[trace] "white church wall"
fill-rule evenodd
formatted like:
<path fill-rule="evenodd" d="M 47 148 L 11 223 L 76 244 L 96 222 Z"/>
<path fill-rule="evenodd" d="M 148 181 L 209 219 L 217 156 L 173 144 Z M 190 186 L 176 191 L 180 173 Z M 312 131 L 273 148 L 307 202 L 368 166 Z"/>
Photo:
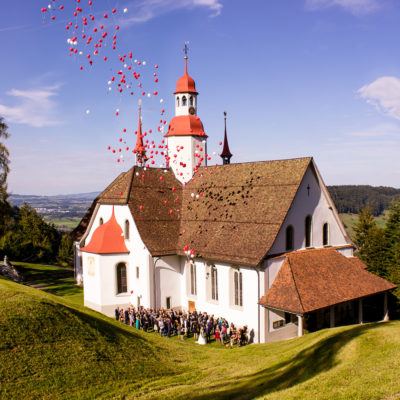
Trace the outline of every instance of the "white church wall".
<path fill-rule="evenodd" d="M 279 257 L 267 260 L 267 268 L 266 272 L 268 275 L 268 287 L 269 289 L 272 285 L 285 258 L 283 257 Z"/>
<path fill-rule="evenodd" d="M 171 304 L 171 308 L 179 308 L 182 306 L 181 293 L 183 277 L 181 266 L 181 258 L 178 256 L 169 256 L 156 260 L 155 265 L 156 308 L 157 307 L 167 308 L 167 298 L 170 298 Z"/>
<path fill-rule="evenodd" d="M 82 253 L 83 269 L 84 293 L 84 305 L 91 308 L 101 312 L 101 272 L 99 262 L 99 256 L 94 254 L 84 252 Z"/>
<path fill-rule="evenodd" d="M 255 335 L 254 340 L 257 341 L 258 329 L 258 279 L 256 270 L 251 268 L 236 266 L 233 269 L 230 264 L 213 263 L 217 270 L 218 282 L 218 300 L 211 299 L 209 293 L 209 281 L 211 278 L 211 274 L 207 275 L 207 272 L 210 272 L 210 268 L 205 261 L 195 260 L 196 270 L 197 295 L 190 294 L 190 264 L 185 262 L 184 271 L 184 280 L 186 288 L 183 299 L 183 308 L 188 311 L 189 305 L 189 301 L 193 301 L 197 311 L 206 312 L 217 317 L 224 317 L 229 323 L 233 322 L 236 327 L 248 326 L 250 332 L 253 328 Z M 233 275 L 234 271 L 242 272 L 242 306 L 234 305 L 234 286 Z"/>
<path fill-rule="evenodd" d="M 345 248 L 340 248 L 336 250 L 338 252 L 344 256 L 347 257 L 352 257 L 353 255 L 353 251 L 354 251 L 353 247 L 347 247 Z"/>
<path fill-rule="evenodd" d="M 130 282 L 132 279 L 132 269 L 129 267 L 128 256 L 124 254 L 119 254 L 115 255 L 103 255 L 99 256 L 99 261 L 101 280 L 100 284 L 101 300 L 101 311 L 110 316 L 114 316 L 114 310 L 117 305 L 124 308 L 130 304 Z M 124 293 L 117 293 L 117 264 L 122 263 L 126 264 L 127 286 L 127 291 Z"/>
<path fill-rule="evenodd" d="M 202 166 L 206 165 L 206 142 L 205 138 L 189 136 L 171 136 L 167 138 L 168 153 L 171 158 L 170 161 L 170 165 L 177 179 L 182 183 L 188 182 L 193 177 L 193 168 L 198 165 L 200 158 L 193 155 L 197 154 L 204 159 L 201 163 Z M 187 165 L 182 167 L 181 163 Z"/>
<path fill-rule="evenodd" d="M 294 250 L 305 249 L 305 220 L 308 215 L 312 216 L 312 222 L 311 247 L 318 248 L 323 246 L 323 225 L 327 222 L 329 227 L 328 246 L 338 246 L 348 244 L 349 242 L 344 235 L 334 215 L 334 211 L 330 206 L 329 202 L 320 186 L 316 176 L 311 167 L 309 167 L 305 175 L 286 218 L 270 251 L 269 254 L 278 254 L 286 251 L 286 229 L 290 224 L 294 229 Z"/>

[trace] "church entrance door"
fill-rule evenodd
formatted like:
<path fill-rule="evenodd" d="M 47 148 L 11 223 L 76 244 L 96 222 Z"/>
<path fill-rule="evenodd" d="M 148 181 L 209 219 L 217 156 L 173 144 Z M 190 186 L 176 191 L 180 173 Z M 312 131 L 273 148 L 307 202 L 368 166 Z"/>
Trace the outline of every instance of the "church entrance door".
<path fill-rule="evenodd" d="M 191 313 L 195 311 L 195 302 L 193 301 L 189 301 L 188 304 L 189 312 Z"/>

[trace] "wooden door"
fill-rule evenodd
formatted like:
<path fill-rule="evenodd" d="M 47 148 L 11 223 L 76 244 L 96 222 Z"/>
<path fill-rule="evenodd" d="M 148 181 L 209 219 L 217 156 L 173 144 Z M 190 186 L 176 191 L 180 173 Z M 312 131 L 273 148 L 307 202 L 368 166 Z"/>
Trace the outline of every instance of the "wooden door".
<path fill-rule="evenodd" d="M 188 303 L 189 307 L 187 308 L 189 308 L 189 312 L 191 313 L 195 311 L 195 302 L 193 301 L 189 301 Z"/>

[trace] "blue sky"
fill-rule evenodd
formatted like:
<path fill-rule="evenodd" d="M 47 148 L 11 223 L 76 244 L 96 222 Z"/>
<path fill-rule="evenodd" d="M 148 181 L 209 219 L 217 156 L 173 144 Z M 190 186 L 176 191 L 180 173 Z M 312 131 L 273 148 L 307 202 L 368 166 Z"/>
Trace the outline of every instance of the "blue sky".
<path fill-rule="evenodd" d="M 129 151 L 122 150 L 121 162 L 107 147 L 115 149 L 134 146 L 136 139 L 138 98 L 143 98 L 143 128 L 154 131 L 147 137 L 159 144 L 163 135 L 157 131 L 160 118 L 167 121 L 174 116 L 173 93 L 177 79 L 183 74 L 184 63 L 182 50 L 185 41 L 189 41 L 189 74 L 195 79 L 198 92 L 198 112 L 207 133 L 209 154 L 214 154 L 212 163 L 220 162 L 218 155 L 223 134 L 223 110 L 228 111 L 228 136 L 234 162 L 313 156 L 327 184 L 367 184 L 400 187 L 400 6 L 397 0 L 96 0 L 89 7 L 88 0 L 73 1 L 4 0 L 0 6 L 0 44 L 2 52 L 0 67 L 0 114 L 8 123 L 11 136 L 7 143 L 11 155 L 10 192 L 21 194 L 63 194 L 103 190 L 121 171 L 126 170 L 134 163 Z M 121 93 L 109 81 L 119 70 L 126 71 L 124 64 L 132 65 L 142 77 Z M 109 34 L 99 55 L 93 55 L 93 42 L 88 46 L 80 35 L 91 35 L 94 27 Z M 79 21 L 77 45 L 66 42 L 73 37 L 73 26 L 67 31 L 66 24 Z M 116 51 L 111 49 L 111 38 L 114 32 L 117 36 Z M 78 5 L 83 11 L 75 18 L 71 13 Z M 138 81 L 152 97 L 142 96 Z M 90 21 L 82 33 L 82 16 Z M 70 47 L 83 52 L 70 56 Z M 123 64 L 119 59 L 120 55 L 128 56 Z M 91 54 L 92 66 L 88 63 L 87 54 Z M 134 59 L 147 63 L 139 66 Z M 42 12 L 50 4 L 53 8 Z"/>

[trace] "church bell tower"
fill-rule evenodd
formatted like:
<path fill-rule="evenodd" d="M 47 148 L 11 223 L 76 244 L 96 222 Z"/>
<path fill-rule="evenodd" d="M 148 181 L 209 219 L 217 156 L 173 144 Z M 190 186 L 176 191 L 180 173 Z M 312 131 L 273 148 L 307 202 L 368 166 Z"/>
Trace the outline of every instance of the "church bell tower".
<path fill-rule="evenodd" d="M 183 76 L 178 79 L 174 94 L 175 100 L 175 117 L 170 121 L 167 133 L 164 135 L 167 140 L 168 156 L 167 160 L 177 179 L 183 183 L 190 181 L 195 171 L 201 166 L 207 165 L 207 145 L 206 141 L 207 137 L 202 123 L 200 119 L 197 115 L 197 97 L 198 95 L 193 78 L 188 75 L 188 58 L 187 53 L 189 49 L 186 41 L 184 50 L 185 54 L 185 71 Z"/>

